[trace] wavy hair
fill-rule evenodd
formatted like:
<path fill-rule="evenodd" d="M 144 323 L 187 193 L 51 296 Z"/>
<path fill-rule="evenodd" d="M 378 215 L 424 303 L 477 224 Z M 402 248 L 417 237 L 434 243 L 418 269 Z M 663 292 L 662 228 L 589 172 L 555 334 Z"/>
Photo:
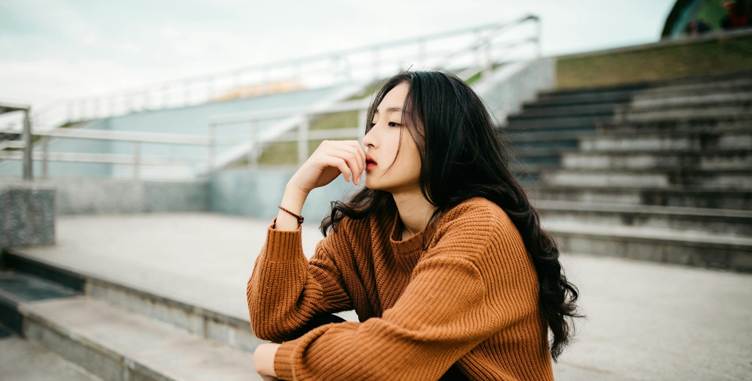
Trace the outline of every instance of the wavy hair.
<path fill-rule="evenodd" d="M 471 88 L 455 75 L 441 71 L 403 71 L 386 80 L 369 105 L 365 129 L 369 132 L 375 109 L 390 90 L 404 81 L 410 85 L 403 109 L 403 123 L 419 149 L 421 162 L 419 181 L 422 194 L 436 209 L 428 223 L 435 223 L 440 215 L 463 201 L 476 196 L 484 197 L 498 204 L 508 215 L 518 229 L 534 265 L 539 285 L 539 301 L 541 314 L 553 334 L 550 351 L 555 362 L 574 332 L 574 321 L 571 327 L 565 318 L 585 317 L 576 313 L 579 292 L 576 286 L 568 282 L 559 260 L 559 251 L 555 242 L 541 227 L 538 214 L 529 201 L 524 191 L 509 169 L 509 155 L 507 139 L 494 127 L 492 119 L 483 102 Z M 385 191 L 364 188 L 344 201 L 331 201 L 331 214 L 322 219 L 320 230 L 325 237 L 329 228 L 336 229 L 337 224 L 345 216 L 358 220 L 375 213 L 381 222 L 396 212 L 396 205 L 391 194 Z"/>

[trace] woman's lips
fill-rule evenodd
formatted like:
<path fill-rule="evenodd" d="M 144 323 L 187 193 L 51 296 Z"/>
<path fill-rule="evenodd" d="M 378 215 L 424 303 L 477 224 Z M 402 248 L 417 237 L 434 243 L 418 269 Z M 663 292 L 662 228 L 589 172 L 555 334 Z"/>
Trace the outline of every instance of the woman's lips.
<path fill-rule="evenodd" d="M 377 165 L 376 162 L 369 160 L 367 160 L 366 163 L 366 170 L 370 170 L 374 168 Z"/>

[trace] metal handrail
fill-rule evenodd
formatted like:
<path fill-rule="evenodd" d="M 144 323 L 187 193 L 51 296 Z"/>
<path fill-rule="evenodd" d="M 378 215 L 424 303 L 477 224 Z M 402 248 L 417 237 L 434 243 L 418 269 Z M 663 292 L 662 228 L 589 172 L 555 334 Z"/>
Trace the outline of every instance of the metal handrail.
<path fill-rule="evenodd" d="M 42 150 L 32 152 L 30 143 L 31 139 L 20 142 L 0 142 L 0 149 L 11 148 L 24 148 L 24 153 L 6 152 L 0 152 L 0 159 L 11 160 L 20 160 L 24 162 L 24 179 L 30 180 L 34 177 L 29 168 L 27 175 L 26 167 L 31 168 L 31 161 L 37 160 L 42 162 L 42 177 L 48 177 L 48 161 L 133 165 L 133 175 L 135 179 L 140 179 L 140 169 L 141 165 L 157 166 L 194 164 L 192 160 L 173 160 L 166 156 L 141 155 L 141 144 L 165 144 L 206 146 L 209 150 L 209 156 L 207 160 L 211 163 L 213 152 L 213 143 L 209 137 L 202 135 L 193 135 L 141 132 L 116 131 L 91 129 L 85 130 L 66 130 L 59 129 L 51 131 L 44 131 L 30 132 L 29 136 L 42 136 Z M 60 138 L 90 140 L 117 141 L 133 143 L 134 154 L 98 153 L 64 152 L 49 152 L 49 138 Z"/>
<path fill-rule="evenodd" d="M 298 161 L 302 162 L 308 155 L 308 140 L 337 139 L 357 136 L 362 137 L 364 133 L 363 127 L 317 130 L 310 131 L 310 121 L 315 115 L 358 110 L 358 126 L 364 126 L 369 102 L 367 98 L 342 102 L 317 108 L 303 107 L 288 107 L 210 117 L 208 136 L 99 130 L 71 130 L 59 129 L 31 132 L 30 127 L 24 129 L 24 145 L 3 143 L 5 147 L 24 148 L 24 157 L 11 153 L 0 153 L 0 159 L 24 160 L 24 178 L 31 179 L 31 161 L 43 160 L 43 176 L 47 176 L 47 161 L 90 162 L 120 164 L 132 164 L 134 168 L 134 178 L 140 178 L 140 165 L 168 165 L 189 162 L 164 160 L 150 156 L 145 158 L 140 153 L 141 144 L 147 143 L 195 145 L 208 147 L 206 173 L 214 171 L 217 137 L 216 128 L 233 124 L 254 123 L 261 120 L 296 117 L 297 131 L 271 131 L 265 136 L 255 136 L 250 142 L 249 157 L 259 153 L 255 146 L 274 141 L 285 142 L 298 141 Z M 491 31 L 488 35 L 478 37 L 471 43 L 448 53 L 443 51 L 442 61 L 433 64 L 435 69 L 446 68 L 451 60 L 469 51 L 477 54 L 483 50 L 486 60 L 477 66 L 482 76 L 489 71 L 492 64 L 491 50 L 495 47 L 508 48 L 529 43 L 536 43 L 536 56 L 540 56 L 540 19 L 536 16 L 530 15 L 509 22 L 494 23 L 394 41 L 295 59 L 248 67 L 241 70 L 265 68 L 305 62 L 325 57 L 342 56 L 367 51 L 373 52 L 418 43 L 421 47 L 419 55 L 425 55 L 425 44 L 430 40 L 469 32 L 478 33 Z M 60 138 L 123 141 L 134 143 L 134 155 L 112 154 L 96 154 L 61 152 L 49 153 L 48 148 L 49 138 Z M 535 35 L 502 44 L 494 41 L 494 34 L 529 21 L 536 22 Z M 42 137 L 43 152 L 31 153 L 31 139 L 33 135 Z M 184 80 L 194 82 L 201 76 Z M 380 62 L 376 56 L 373 63 L 378 66 Z M 173 80 L 162 84 L 179 83 Z M 467 76 L 478 73 L 474 71 Z"/>
<path fill-rule="evenodd" d="M 332 84 L 341 81 L 351 81 L 355 76 L 352 69 L 366 69 L 366 77 L 370 79 L 379 78 L 392 72 L 397 65 L 404 70 L 407 61 L 416 61 L 428 67 L 442 66 L 448 58 L 464 52 L 472 52 L 480 57 L 493 41 L 489 36 L 531 22 L 535 23 L 534 37 L 527 39 L 536 45 L 536 54 L 540 55 L 540 19 L 534 15 L 527 15 L 514 20 L 491 23 L 357 47 L 315 54 L 296 58 L 251 65 L 217 73 L 182 78 L 111 94 L 76 99 L 53 104 L 35 111 L 33 117 L 35 125 L 47 130 L 63 121 L 72 122 L 117 115 L 136 110 L 150 110 L 203 103 L 215 99 L 217 95 L 251 85 L 259 87 L 281 81 L 296 81 L 299 85 L 313 78 L 324 78 L 325 84 Z M 447 39 L 464 38 L 470 35 L 471 43 L 461 43 L 449 51 L 443 48 L 452 45 L 451 41 L 441 41 Z M 411 53 L 399 51 L 398 58 L 393 58 L 387 53 L 412 46 Z M 325 64 L 325 68 L 319 68 L 321 63 Z"/>

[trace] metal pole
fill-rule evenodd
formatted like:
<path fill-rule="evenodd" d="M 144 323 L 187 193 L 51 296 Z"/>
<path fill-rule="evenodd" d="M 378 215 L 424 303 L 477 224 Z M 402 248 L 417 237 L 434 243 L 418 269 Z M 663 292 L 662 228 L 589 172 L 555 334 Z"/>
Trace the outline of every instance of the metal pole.
<path fill-rule="evenodd" d="M 365 130 L 367 123 L 367 109 L 363 108 L 358 111 L 358 126 L 357 126 L 359 142 L 362 144 L 362 141 L 365 135 Z"/>
<path fill-rule="evenodd" d="M 303 119 L 299 126 L 298 133 L 298 164 L 302 164 L 307 158 L 308 154 L 308 133 L 310 121 L 307 114 L 303 116 Z"/>
<path fill-rule="evenodd" d="M 134 179 L 136 180 L 140 179 L 140 171 L 141 155 L 140 142 L 134 142 L 134 161 L 133 165 L 134 169 L 133 171 Z"/>
<path fill-rule="evenodd" d="M 372 60 L 373 80 L 375 80 L 379 78 L 379 52 L 378 48 L 374 48 L 373 50 L 372 48 Z"/>
<path fill-rule="evenodd" d="M 215 151 L 215 126 L 212 122 L 209 126 L 209 136 L 208 159 L 208 166 L 207 173 L 211 173 L 214 169 Z"/>
<path fill-rule="evenodd" d="M 33 178 L 32 143 L 32 136 L 30 114 L 30 107 L 25 109 L 24 108 L 23 129 L 23 133 L 24 149 L 23 153 L 24 157 L 23 162 L 23 180 L 32 180 Z"/>
<path fill-rule="evenodd" d="M 44 136 L 42 139 L 43 154 L 42 167 L 42 178 L 49 178 L 49 142 L 50 138 L 48 136 Z"/>
<path fill-rule="evenodd" d="M 541 50 L 541 41 L 542 27 L 540 18 L 536 18 L 535 20 L 536 28 L 536 58 L 540 58 L 542 53 Z"/>
<path fill-rule="evenodd" d="M 257 152 L 261 147 L 258 140 L 258 132 L 255 127 L 254 123 L 251 123 L 251 141 L 248 153 L 248 160 L 249 166 L 253 168 L 257 168 L 258 164 L 258 156 Z"/>

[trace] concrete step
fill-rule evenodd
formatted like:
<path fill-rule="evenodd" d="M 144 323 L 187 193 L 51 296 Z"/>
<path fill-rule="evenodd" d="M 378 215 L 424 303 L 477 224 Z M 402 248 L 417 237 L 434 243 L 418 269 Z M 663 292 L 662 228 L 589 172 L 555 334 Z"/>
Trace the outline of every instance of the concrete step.
<path fill-rule="evenodd" d="M 615 91 L 607 91 L 591 93 L 563 94 L 553 95 L 539 94 L 537 99 L 533 101 L 525 102 L 522 107 L 532 109 L 538 108 L 555 107 L 580 106 L 595 105 L 605 103 L 620 104 L 628 102 L 632 99 L 633 90 L 619 90 Z"/>
<path fill-rule="evenodd" d="M 263 341 L 254 336 L 248 320 L 239 318 L 201 306 L 193 304 L 127 284 L 83 271 L 18 253 L 16 248 L 5 249 L 2 256 L 5 268 L 20 273 L 52 281 L 78 293 L 107 302 L 115 306 L 174 326 L 201 337 L 222 343 L 233 348 L 245 351 L 252 351 Z"/>
<path fill-rule="evenodd" d="M 752 129 L 752 114 L 738 114 L 713 117 L 703 117 L 680 119 L 669 118 L 665 119 L 646 121 L 642 122 L 638 121 L 622 122 L 606 122 L 596 127 L 597 132 L 634 133 L 639 133 L 647 131 L 665 131 L 688 132 L 717 130 L 718 131 L 727 131 L 743 129 Z"/>
<path fill-rule="evenodd" d="M 707 149 L 746 149 L 752 146 L 752 129 L 746 129 L 723 130 L 717 130 L 702 132 L 698 132 L 652 131 L 644 131 L 638 134 L 621 131 L 611 131 L 607 133 L 579 137 L 579 148 L 584 151 L 631 151 L 635 150 L 652 151 L 694 150 Z"/>
<path fill-rule="evenodd" d="M 521 125 L 514 123 L 496 129 L 500 132 L 508 134 L 508 135 L 523 134 L 530 132 L 537 133 L 549 133 L 568 132 L 589 133 L 591 134 L 597 131 L 595 124 L 583 124 L 561 125 L 557 126 L 556 124 L 549 125 L 545 123 L 529 125 Z"/>
<path fill-rule="evenodd" d="M 705 170 L 674 168 L 672 169 L 631 170 L 623 169 L 619 170 L 567 169 L 544 171 L 541 175 L 541 180 L 550 185 L 562 185 L 566 186 L 577 185 L 604 186 L 630 186 L 667 188 L 681 186 L 708 189 L 749 189 L 752 185 L 752 174 L 749 169 L 737 170 L 726 169 L 722 170 Z"/>
<path fill-rule="evenodd" d="M 205 380 L 210 379 L 235 380 L 260 379 L 255 371 L 252 353 L 235 348 L 218 341 L 199 336 L 160 320 L 120 307 L 101 299 L 71 291 L 71 295 L 36 299 L 37 291 L 30 291 L 22 285 L 32 284 L 34 289 L 56 289 L 64 286 L 29 274 L 6 270 L 1 273 L 4 287 L 0 288 L 0 303 L 5 311 L 15 312 L 15 320 L 20 321 L 20 334 L 30 341 L 41 345 L 103 379 L 110 380 Z"/>
<path fill-rule="evenodd" d="M 574 98 L 580 96 L 586 97 L 587 96 L 598 95 L 605 96 L 622 93 L 623 94 L 647 89 L 651 87 L 652 83 L 633 83 L 629 84 L 625 84 L 606 86 L 584 87 L 580 88 L 547 90 L 539 92 L 539 98 L 542 99 L 563 98 L 567 97 Z"/>
<path fill-rule="evenodd" d="M 714 105 L 683 106 L 674 108 L 667 108 L 663 109 L 659 108 L 643 111 L 633 110 L 623 113 L 616 113 L 614 117 L 614 121 L 623 123 L 636 122 L 643 122 L 658 121 L 666 119 L 670 119 L 681 120 L 697 118 L 714 118 L 723 117 L 728 115 L 749 114 L 752 110 L 752 105 L 748 104 L 731 105 L 720 104 Z"/>
<path fill-rule="evenodd" d="M 619 257 L 707 268 L 721 269 L 748 273 L 752 271 L 752 238 L 731 236 L 708 232 L 688 231 L 679 231 L 675 229 L 637 226 L 610 225 L 583 223 L 551 218 L 541 220 L 542 228 L 553 235 L 561 252 L 574 252 L 605 256 Z"/>
<path fill-rule="evenodd" d="M 100 379 L 79 366 L 66 360 L 62 357 L 38 344 L 24 339 L 16 335 L 11 334 L 0 338 L 0 377 L 4 380 L 55 381 L 100 381 Z"/>
<path fill-rule="evenodd" d="M 508 117 L 509 120 L 514 120 L 540 118 L 555 118 L 562 117 L 589 116 L 610 117 L 621 103 L 607 102 L 609 103 L 597 103 L 581 105 L 548 105 L 524 106 L 520 113 L 514 114 Z"/>
<path fill-rule="evenodd" d="M 697 106 L 704 107 L 713 107 L 727 105 L 742 106 L 752 104 L 752 86 L 745 91 L 712 93 L 705 92 L 670 95 L 660 97 L 652 96 L 648 97 L 644 96 L 637 96 L 629 103 L 619 107 L 619 112 L 639 112 L 658 109 L 677 108 Z"/>
<path fill-rule="evenodd" d="M 565 201 L 538 200 L 533 204 L 543 218 L 562 222 L 567 221 L 597 225 L 639 227 L 663 229 L 673 229 L 679 231 L 695 231 L 702 234 L 710 232 L 730 236 L 752 238 L 752 210 L 715 209 L 705 208 L 671 207 L 648 205 L 631 205 L 600 203 L 589 203 Z"/>
<path fill-rule="evenodd" d="M 568 150 L 577 149 L 579 145 L 579 140 L 576 138 L 571 138 L 567 139 L 559 136 L 553 136 L 537 140 L 533 139 L 515 140 L 512 143 L 515 148 L 520 149 L 549 149 Z"/>
<path fill-rule="evenodd" d="M 634 94 L 634 99 L 662 98 L 693 94 L 721 93 L 728 92 L 742 92 L 752 90 L 752 77 L 748 76 L 734 78 L 722 80 L 701 81 L 693 83 L 680 83 L 644 89 Z"/>
<path fill-rule="evenodd" d="M 605 151 L 567 152 L 561 154 L 560 162 L 564 169 L 659 169 L 685 168 L 711 170 L 716 169 L 730 169 L 741 170 L 746 168 L 752 172 L 752 148 L 747 149 L 685 149 L 669 151 L 635 150 L 612 152 Z"/>
<path fill-rule="evenodd" d="M 553 165 L 561 167 L 561 158 L 564 153 L 569 153 L 578 152 L 578 150 L 571 148 L 567 148 L 531 147 L 521 147 L 511 146 L 511 161 L 532 165 Z"/>
<path fill-rule="evenodd" d="M 543 201 L 561 201 L 616 204 L 634 206 L 646 205 L 703 208 L 752 210 L 752 193 L 745 189 L 702 189 L 687 187 L 666 187 L 660 188 L 652 187 L 616 186 L 593 186 L 585 184 L 558 185 L 554 186 L 542 183 L 528 185 L 525 189 L 531 199 Z"/>
<path fill-rule="evenodd" d="M 523 129 L 536 128 L 540 129 L 545 128 L 549 129 L 558 128 L 574 128 L 574 129 L 592 126 L 598 124 L 602 124 L 608 121 L 613 121 L 613 116 L 576 116 L 574 117 L 557 117 L 553 118 L 549 117 L 541 118 L 522 118 L 510 117 L 506 128 L 517 129 Z"/>
<path fill-rule="evenodd" d="M 752 78 L 752 71 L 743 71 L 738 73 L 717 74 L 656 81 L 649 81 L 634 83 L 607 86 L 587 87 L 562 90 L 556 90 L 544 91 L 539 94 L 543 98 L 549 98 L 566 96 L 596 94 L 604 94 L 618 92 L 658 93 L 665 92 L 690 91 L 701 89 L 717 89 L 730 88 L 749 85 Z"/>

